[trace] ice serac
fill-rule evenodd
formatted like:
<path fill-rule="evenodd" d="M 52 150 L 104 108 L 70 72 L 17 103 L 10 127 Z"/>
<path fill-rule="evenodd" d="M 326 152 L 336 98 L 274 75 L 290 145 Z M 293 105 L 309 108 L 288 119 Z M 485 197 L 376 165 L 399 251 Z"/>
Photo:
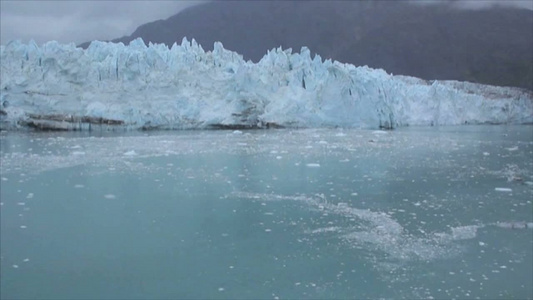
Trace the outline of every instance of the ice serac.
<path fill-rule="evenodd" d="M 33 42 L 26 44 L 15 41 L 0 47 L 1 73 L 0 126 L 4 129 L 33 127 L 38 129 L 69 130 L 124 128 L 138 129 L 249 128 L 277 126 L 286 127 L 334 127 L 392 128 L 409 125 L 447 125 L 493 123 L 533 123 L 533 96 L 531 92 L 515 88 L 496 87 L 455 81 L 428 81 L 411 77 L 390 75 L 384 71 L 327 60 L 323 61 L 320 56 L 311 57 L 309 49 L 303 47 L 299 53 L 280 49 L 272 49 L 257 63 L 247 62 L 238 54 L 224 49 L 221 43 L 215 43 L 213 52 L 206 52 L 194 41 L 183 40 L 181 45 L 174 44 L 170 49 L 162 44 L 146 44 L 138 38 L 129 45 L 94 42 L 85 51 L 73 44 L 65 45 L 49 42 L 39 47 Z"/>

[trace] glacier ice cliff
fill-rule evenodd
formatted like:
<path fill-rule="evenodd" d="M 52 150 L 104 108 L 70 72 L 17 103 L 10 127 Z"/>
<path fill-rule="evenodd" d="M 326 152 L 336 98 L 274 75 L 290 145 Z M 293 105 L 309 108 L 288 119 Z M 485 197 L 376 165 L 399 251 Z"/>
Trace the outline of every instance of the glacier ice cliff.
<path fill-rule="evenodd" d="M 294 127 L 331 127 L 390 128 L 412 125 L 433 125 L 533 123 L 533 92 L 525 90 L 453 81 L 428 81 L 412 77 L 391 75 L 382 70 L 360 67 L 312 56 L 306 47 L 297 53 L 279 48 L 271 50 L 257 63 L 244 61 L 242 56 L 223 48 L 222 44 L 215 43 L 213 51 L 207 52 L 194 41 L 183 40 L 181 45 L 174 44 L 170 49 L 162 44 L 146 44 L 139 39 L 127 45 L 94 41 L 85 51 L 73 44 L 65 45 L 49 42 L 39 47 L 33 42 L 26 44 L 16 41 L 0 47 L 1 70 L 0 129 L 11 129 L 31 127 L 40 129 L 77 130 L 102 128 L 161 129 Z"/>

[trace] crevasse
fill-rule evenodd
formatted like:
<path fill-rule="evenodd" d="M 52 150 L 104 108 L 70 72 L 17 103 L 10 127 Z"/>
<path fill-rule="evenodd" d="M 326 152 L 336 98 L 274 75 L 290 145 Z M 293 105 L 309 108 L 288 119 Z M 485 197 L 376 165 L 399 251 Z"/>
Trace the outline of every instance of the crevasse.
<path fill-rule="evenodd" d="M 412 125 L 422 126 L 435 125 L 533 123 L 533 92 L 517 88 L 498 87 L 455 81 L 428 81 L 412 77 L 390 75 L 383 70 L 355 66 L 311 56 L 310 50 L 304 47 L 297 53 L 279 48 L 270 51 L 257 63 L 243 60 L 241 55 L 224 49 L 221 43 L 215 43 L 213 51 L 206 52 L 193 40 L 182 39 L 181 45 L 145 44 L 140 38 L 128 45 L 94 41 L 86 50 L 49 41 L 40 47 L 33 42 L 26 44 L 16 41 L 0 47 L 1 70 L 0 129 L 11 129 L 31 127 L 40 129 L 79 130 L 101 128 L 162 129 L 295 127 L 325 127 L 390 128 Z"/>

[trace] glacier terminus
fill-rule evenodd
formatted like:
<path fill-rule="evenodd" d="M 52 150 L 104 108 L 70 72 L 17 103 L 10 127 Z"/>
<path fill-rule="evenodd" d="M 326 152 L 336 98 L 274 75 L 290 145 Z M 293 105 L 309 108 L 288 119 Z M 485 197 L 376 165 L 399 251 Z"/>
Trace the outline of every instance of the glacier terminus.
<path fill-rule="evenodd" d="M 405 126 L 457 125 L 466 124 L 520 124 L 533 123 L 533 92 L 519 88 L 499 87 L 456 81 L 429 81 L 413 77 L 392 75 L 383 70 L 326 60 L 317 55 L 312 58 L 310 50 L 304 47 L 297 53 L 279 48 L 271 50 L 257 63 L 243 60 L 241 55 L 223 48 L 221 43 L 215 43 L 213 51 L 206 51 L 194 41 L 185 40 L 169 48 L 163 44 L 146 44 L 140 38 L 127 45 L 95 41 L 85 50 L 72 44 L 63 45 L 53 41 L 39 46 L 34 42 L 25 44 L 15 40 L 0 48 L 1 70 L 0 129 L 8 130 L 30 128 L 45 130 L 181 129 L 252 128 L 287 127 L 291 128 L 328 127 L 365 128 L 393 128 Z"/>

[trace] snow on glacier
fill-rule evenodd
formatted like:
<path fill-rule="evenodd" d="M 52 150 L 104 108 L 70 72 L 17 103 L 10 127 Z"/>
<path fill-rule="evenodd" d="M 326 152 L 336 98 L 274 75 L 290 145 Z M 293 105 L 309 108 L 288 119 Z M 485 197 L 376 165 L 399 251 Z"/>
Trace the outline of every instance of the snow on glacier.
<path fill-rule="evenodd" d="M 446 125 L 492 123 L 533 123 L 533 93 L 516 88 L 498 87 L 455 81 L 428 81 L 412 77 L 390 75 L 383 70 L 355 66 L 311 56 L 310 50 L 304 47 L 297 53 L 279 48 L 271 50 L 257 63 L 246 61 L 239 54 L 224 49 L 221 43 L 215 43 L 213 51 L 206 52 L 193 40 L 183 39 L 181 45 L 174 44 L 170 49 L 164 44 L 145 44 L 140 38 L 131 42 L 129 46 L 95 41 L 85 50 L 77 47 L 73 44 L 63 45 L 53 41 L 39 46 L 32 42 L 25 44 L 15 41 L 0 47 L 1 69 L 0 128 L 18 128 L 31 123 L 48 122 L 56 129 L 86 129 L 84 117 L 118 121 L 114 124 L 128 128 L 158 128 L 162 129 L 264 127 L 272 126 L 295 127 L 333 127 L 389 128 L 411 125 Z"/>

